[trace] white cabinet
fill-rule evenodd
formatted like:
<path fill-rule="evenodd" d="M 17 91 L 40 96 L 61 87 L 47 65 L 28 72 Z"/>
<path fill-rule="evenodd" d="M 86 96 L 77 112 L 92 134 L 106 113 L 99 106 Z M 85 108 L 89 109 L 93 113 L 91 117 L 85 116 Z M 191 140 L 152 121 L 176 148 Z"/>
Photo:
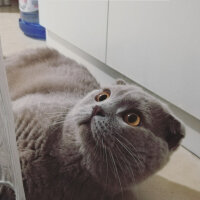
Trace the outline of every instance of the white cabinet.
<path fill-rule="evenodd" d="M 109 7 L 108 39 L 107 50 L 107 59 L 105 63 L 130 78 L 167 100 L 200 119 L 200 0 L 180 0 L 158 1 L 121 1 L 109 0 Z"/>
<path fill-rule="evenodd" d="M 76 0 L 39 0 L 40 18 L 40 23 L 47 28 L 46 29 L 55 33 L 64 40 L 68 41 L 79 48 L 91 55 L 104 62 L 105 62 L 107 23 L 108 0 L 100 1 Z"/>
<path fill-rule="evenodd" d="M 200 94 L 199 90 L 200 86 L 200 1 L 198 0 L 160 0 L 156 1 L 148 0 L 125 1 L 107 0 L 100 0 L 96 1 L 88 0 L 39 0 L 40 18 L 40 23 L 46 27 L 51 32 L 89 54 L 135 81 L 151 91 L 186 111 L 200 120 Z"/>

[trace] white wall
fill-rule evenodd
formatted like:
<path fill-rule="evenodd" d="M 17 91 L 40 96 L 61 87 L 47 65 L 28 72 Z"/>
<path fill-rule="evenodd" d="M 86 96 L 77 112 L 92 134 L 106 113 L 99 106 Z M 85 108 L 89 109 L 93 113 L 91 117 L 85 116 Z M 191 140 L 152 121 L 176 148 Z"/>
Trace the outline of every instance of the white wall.
<path fill-rule="evenodd" d="M 57 33 L 61 37 L 66 39 L 79 48 L 89 53 L 93 56 L 104 62 L 105 62 L 106 41 L 107 27 L 108 0 L 99 1 L 77 0 L 43 0 L 39 1 L 40 15 L 40 24 L 46 27 L 50 30 Z"/>
<path fill-rule="evenodd" d="M 110 0 L 109 7 L 109 13 L 107 55 L 106 65 L 107 64 L 120 72 L 158 95 L 179 107 L 199 119 L 200 119 L 200 69 L 200 0 L 181 0 L 159 1 L 116 1 Z"/>

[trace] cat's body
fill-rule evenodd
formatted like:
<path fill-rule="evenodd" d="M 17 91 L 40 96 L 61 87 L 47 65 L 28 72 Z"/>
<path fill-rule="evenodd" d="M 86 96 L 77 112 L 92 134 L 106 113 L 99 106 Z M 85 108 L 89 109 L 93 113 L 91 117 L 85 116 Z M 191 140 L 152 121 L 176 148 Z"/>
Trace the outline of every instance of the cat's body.
<path fill-rule="evenodd" d="M 16 134 L 21 164 L 23 179 L 27 200 L 75 200 L 112 199 L 114 195 L 145 179 L 162 167 L 168 160 L 171 153 L 178 145 L 184 134 L 181 124 L 156 100 L 138 88 L 133 86 L 116 85 L 103 89 L 99 85 L 87 70 L 75 62 L 50 49 L 39 49 L 30 51 L 25 54 L 7 59 L 6 63 L 8 80 L 12 101 L 16 127 Z M 125 116 L 128 111 L 136 113 L 141 121 L 136 127 L 126 123 Z"/>

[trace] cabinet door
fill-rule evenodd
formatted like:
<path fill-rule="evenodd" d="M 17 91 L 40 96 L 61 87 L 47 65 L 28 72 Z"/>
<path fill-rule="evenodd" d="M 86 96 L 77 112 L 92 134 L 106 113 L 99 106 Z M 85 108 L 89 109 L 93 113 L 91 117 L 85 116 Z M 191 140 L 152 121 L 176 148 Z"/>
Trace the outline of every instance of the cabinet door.
<path fill-rule="evenodd" d="M 200 0 L 181 0 L 135 1 L 119 1 L 109 0 L 109 7 L 108 39 L 107 56 L 107 64 L 133 80 L 162 97 L 200 119 L 200 43 Z"/>
<path fill-rule="evenodd" d="M 108 0 L 100 1 L 76 0 L 42 0 L 39 1 L 40 21 L 41 24 L 46 27 L 46 29 L 54 33 L 58 36 L 76 46 L 82 50 L 104 62 L 105 62 L 106 41 L 107 25 L 107 18 Z"/>
<path fill-rule="evenodd" d="M 15 195 L 17 200 L 25 200 L 24 188 L 23 187 L 21 170 L 20 165 L 19 156 L 17 148 L 15 129 L 14 120 L 11 101 L 8 86 L 5 67 L 3 63 L 3 59 L 1 47 L 1 41 L 0 44 L 0 186 L 1 195 L 0 199 L 7 199 L 4 195 L 2 197 L 2 186 L 6 186 L 11 189 L 15 191 Z"/>

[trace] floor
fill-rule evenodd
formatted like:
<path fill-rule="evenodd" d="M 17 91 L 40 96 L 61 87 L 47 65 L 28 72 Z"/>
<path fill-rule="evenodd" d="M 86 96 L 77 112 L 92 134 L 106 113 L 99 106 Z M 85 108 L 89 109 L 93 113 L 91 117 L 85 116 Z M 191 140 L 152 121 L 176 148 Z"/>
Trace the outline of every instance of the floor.
<path fill-rule="evenodd" d="M 158 173 L 143 183 L 135 189 L 136 199 L 143 200 L 200 200 L 200 160 L 195 156 L 184 148 L 180 147 L 173 155 L 168 165 Z M 13 4 L 16 6 L 9 7 L 0 7 L 0 35 L 3 52 L 4 56 L 19 52 L 28 48 L 32 48 L 46 46 L 46 44 L 44 41 L 36 40 L 29 38 L 22 33 L 18 26 L 19 12 L 17 8 L 15 3 Z"/>
<path fill-rule="evenodd" d="M 6 56 L 23 50 L 29 48 L 41 47 L 46 45 L 44 40 L 42 41 L 30 38 L 25 36 L 21 30 L 20 31 L 18 21 L 20 17 L 20 16 L 18 7 L 16 1 L 12 1 L 12 6 L 10 7 L 0 7 L 0 36 L 1 44 L 3 51 L 3 55 Z"/>

